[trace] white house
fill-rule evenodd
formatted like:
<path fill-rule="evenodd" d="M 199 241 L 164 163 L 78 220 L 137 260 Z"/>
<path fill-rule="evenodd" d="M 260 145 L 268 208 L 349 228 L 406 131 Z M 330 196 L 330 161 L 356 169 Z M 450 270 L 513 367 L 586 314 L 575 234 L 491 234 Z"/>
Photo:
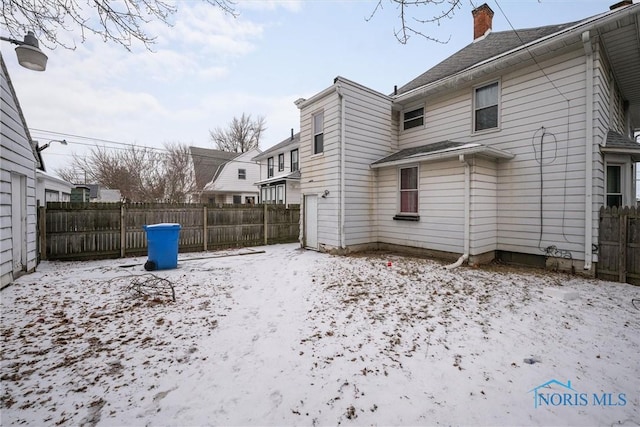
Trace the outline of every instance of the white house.
<path fill-rule="evenodd" d="M 259 154 L 260 150 L 256 148 L 241 154 L 234 153 L 233 158 L 219 165 L 213 173 L 211 180 L 203 187 L 201 195 L 201 200 L 206 203 L 241 204 L 254 204 L 258 202 L 258 192 L 254 183 L 259 179 L 259 165 L 251 159 Z"/>
<path fill-rule="evenodd" d="M 35 270 L 37 263 L 37 239 L 36 168 L 40 167 L 31 137 L 7 69 L 4 60 L 0 53 L 0 66 L 1 70 L 0 83 L 1 110 L 0 119 L 0 270 L 0 288 L 7 285 L 20 275 Z"/>
<path fill-rule="evenodd" d="M 253 160 L 260 163 L 260 180 L 255 183 L 260 188 L 260 203 L 291 204 L 300 204 L 300 178 L 299 155 L 300 133 L 294 133 L 292 128 L 291 136 L 253 158 Z"/>
<path fill-rule="evenodd" d="M 71 191 L 75 186 L 72 184 L 59 178 L 49 175 L 42 171 L 38 170 L 36 173 L 37 182 L 36 183 L 36 199 L 39 207 L 46 206 L 46 202 L 69 202 L 71 199 Z"/>
<path fill-rule="evenodd" d="M 474 42 L 387 96 L 338 76 L 331 86 L 307 100 L 297 100 L 301 122 L 300 142 L 302 211 L 302 246 L 316 250 L 343 252 L 367 248 L 407 248 L 473 263 L 489 261 L 497 257 L 506 261 L 537 263 L 558 254 L 569 261 L 567 267 L 592 274 L 597 257 L 599 207 L 632 205 L 635 198 L 635 162 L 640 161 L 640 145 L 631 138 L 640 128 L 640 5 L 625 0 L 611 10 L 578 22 L 505 32 L 491 32 L 492 10 L 485 4 L 474 10 Z"/>

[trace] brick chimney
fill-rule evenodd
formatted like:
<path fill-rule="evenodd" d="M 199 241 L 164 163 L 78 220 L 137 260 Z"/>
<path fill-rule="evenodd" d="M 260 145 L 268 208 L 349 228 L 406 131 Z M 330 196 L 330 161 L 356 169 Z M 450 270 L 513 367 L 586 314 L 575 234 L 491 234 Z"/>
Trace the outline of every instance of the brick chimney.
<path fill-rule="evenodd" d="M 485 3 L 472 11 L 474 22 L 474 40 L 485 35 L 488 31 L 492 29 L 492 20 L 494 13 L 492 9 Z"/>

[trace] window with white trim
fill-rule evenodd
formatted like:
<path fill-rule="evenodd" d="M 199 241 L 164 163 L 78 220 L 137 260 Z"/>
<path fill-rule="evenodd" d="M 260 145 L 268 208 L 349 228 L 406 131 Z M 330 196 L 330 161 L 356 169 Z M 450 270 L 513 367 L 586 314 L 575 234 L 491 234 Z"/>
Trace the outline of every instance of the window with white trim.
<path fill-rule="evenodd" d="M 285 158 L 284 153 L 280 153 L 278 156 L 278 171 L 284 171 L 285 167 Z"/>
<path fill-rule="evenodd" d="M 274 159 L 273 157 L 269 157 L 267 160 L 267 178 L 270 178 L 274 176 Z"/>
<path fill-rule="evenodd" d="M 299 168 L 299 160 L 298 149 L 293 149 L 295 150 L 291 150 L 290 154 L 291 158 L 291 172 L 296 172 Z"/>
<path fill-rule="evenodd" d="M 284 184 L 277 184 L 279 185 L 262 187 L 261 192 L 262 199 L 262 203 L 267 204 L 284 204 L 285 192 L 285 188 Z"/>
<path fill-rule="evenodd" d="M 407 130 L 416 127 L 423 126 L 424 122 L 424 107 L 421 107 L 410 111 L 404 112 L 403 117 L 403 130 Z"/>
<path fill-rule="evenodd" d="M 622 165 L 611 165 L 607 165 L 606 178 L 606 207 L 623 207 L 622 177 Z"/>
<path fill-rule="evenodd" d="M 473 119 L 474 127 L 474 131 L 480 131 L 490 129 L 498 128 L 499 108 L 499 93 L 500 89 L 498 81 L 485 86 L 479 87 L 474 89 L 474 106 L 473 111 L 474 115 Z"/>
<path fill-rule="evenodd" d="M 246 169 L 238 169 L 238 179 L 243 180 L 247 179 L 246 178 Z"/>
<path fill-rule="evenodd" d="M 411 166 L 413 167 L 399 168 L 400 186 L 400 214 L 417 215 L 418 211 L 418 166 Z"/>
<path fill-rule="evenodd" d="M 313 115 L 313 154 L 323 153 L 324 149 L 324 124 L 323 111 Z"/>

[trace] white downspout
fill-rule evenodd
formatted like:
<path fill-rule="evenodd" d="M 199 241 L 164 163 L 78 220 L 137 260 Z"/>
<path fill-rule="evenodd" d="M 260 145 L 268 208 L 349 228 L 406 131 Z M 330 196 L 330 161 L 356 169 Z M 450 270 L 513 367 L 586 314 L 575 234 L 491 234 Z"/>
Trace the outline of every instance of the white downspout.
<path fill-rule="evenodd" d="M 346 167 L 345 165 L 346 147 L 345 141 L 346 127 L 345 123 L 346 115 L 345 109 L 346 101 L 341 89 L 339 82 L 336 87 L 336 91 L 340 99 L 341 118 L 340 129 L 340 170 L 339 174 L 340 178 L 339 216 L 339 235 L 340 249 L 345 249 L 345 232 L 344 228 L 345 224 L 345 179 L 344 175 Z"/>
<path fill-rule="evenodd" d="M 584 268 L 585 272 L 591 270 L 592 264 L 592 259 L 593 215 L 592 211 L 593 197 L 593 100 L 594 96 L 593 89 L 594 78 L 593 55 L 593 49 L 589 31 L 582 32 L 582 40 L 586 58 L 586 115 L 585 119 L 586 123 L 585 164 L 585 201 L 584 212 L 585 218 L 584 243 L 585 241 L 584 254 L 585 261 Z"/>
<path fill-rule="evenodd" d="M 464 240 L 463 253 L 455 263 L 447 265 L 444 268 L 449 270 L 460 266 L 469 258 L 470 246 L 470 172 L 470 165 L 463 155 L 459 155 L 459 161 L 464 164 Z"/>

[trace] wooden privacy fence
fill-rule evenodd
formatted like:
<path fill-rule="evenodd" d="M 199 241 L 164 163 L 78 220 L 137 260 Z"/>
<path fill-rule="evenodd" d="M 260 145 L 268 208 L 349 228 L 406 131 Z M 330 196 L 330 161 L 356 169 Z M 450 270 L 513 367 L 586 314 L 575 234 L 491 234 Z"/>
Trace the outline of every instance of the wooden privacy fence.
<path fill-rule="evenodd" d="M 597 277 L 606 280 L 625 282 L 636 285 L 640 285 L 640 208 L 631 207 L 619 208 L 603 208 L 600 211 L 599 238 L 599 252 L 597 268 Z"/>
<path fill-rule="evenodd" d="M 298 241 L 300 210 L 299 205 L 218 205 L 182 204 L 68 203 L 62 202 L 48 202 L 46 208 L 39 209 L 40 259 L 65 260 L 100 259 L 142 255 L 147 254 L 147 240 L 143 225 L 163 223 L 177 223 L 181 225 L 179 240 L 179 252 L 202 251 L 233 247 L 241 247 Z"/>

